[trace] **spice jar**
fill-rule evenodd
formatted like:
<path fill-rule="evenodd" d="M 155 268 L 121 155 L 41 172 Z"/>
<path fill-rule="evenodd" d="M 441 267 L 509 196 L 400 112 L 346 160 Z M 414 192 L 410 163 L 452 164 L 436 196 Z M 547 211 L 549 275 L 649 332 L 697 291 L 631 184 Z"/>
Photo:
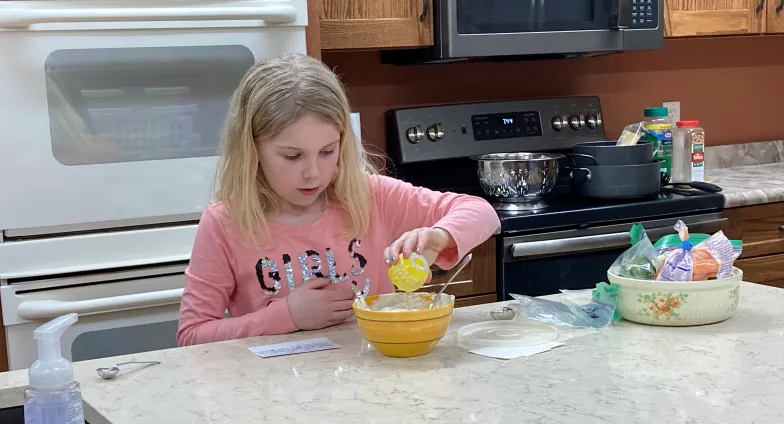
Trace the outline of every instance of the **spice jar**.
<path fill-rule="evenodd" d="M 703 128 L 699 127 L 699 121 L 694 120 L 690 121 L 678 121 L 674 132 L 672 154 L 672 182 L 678 184 L 687 184 L 694 181 L 703 182 L 705 178 L 704 154 L 705 146 L 705 132 Z"/>

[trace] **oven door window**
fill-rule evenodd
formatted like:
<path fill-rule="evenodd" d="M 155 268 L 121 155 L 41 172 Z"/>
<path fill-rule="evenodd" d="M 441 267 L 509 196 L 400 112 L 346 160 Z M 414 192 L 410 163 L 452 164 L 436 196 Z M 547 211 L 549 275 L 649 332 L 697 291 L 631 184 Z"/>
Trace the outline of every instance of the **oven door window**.
<path fill-rule="evenodd" d="M 532 296 L 540 296 L 560 293 L 559 290 L 575 290 L 595 288 L 596 284 L 607 281 L 607 270 L 613 263 L 628 247 L 620 248 L 527 260 L 510 261 L 503 264 L 502 277 L 502 299 L 511 300 L 510 293 Z"/>
<path fill-rule="evenodd" d="M 70 345 L 70 355 L 72 361 L 80 361 L 138 353 L 173 348 L 177 347 L 176 336 L 178 325 L 178 319 L 143 324 L 103 328 L 88 329 L 76 335 Z"/>
<path fill-rule="evenodd" d="M 611 0 L 538 0 L 530 1 L 508 0 L 457 0 L 457 32 L 461 34 L 493 34 L 593 30 L 608 29 L 612 4 Z"/>
<path fill-rule="evenodd" d="M 58 162 L 67 166 L 216 156 L 222 129 L 231 96 L 242 76 L 254 62 L 253 54 L 244 46 L 186 46 L 182 47 L 71 49 L 53 51 L 45 61 L 45 73 L 52 153 Z"/>

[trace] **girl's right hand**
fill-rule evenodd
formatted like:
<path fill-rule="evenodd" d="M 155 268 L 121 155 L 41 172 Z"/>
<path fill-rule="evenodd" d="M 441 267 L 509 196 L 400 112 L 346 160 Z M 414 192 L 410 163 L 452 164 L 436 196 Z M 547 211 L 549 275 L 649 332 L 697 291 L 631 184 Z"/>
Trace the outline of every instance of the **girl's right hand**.
<path fill-rule="evenodd" d="M 286 297 L 291 317 L 294 324 L 299 330 L 315 330 L 325 328 L 339 323 L 349 318 L 353 313 L 352 307 L 355 296 L 352 290 L 324 290 L 332 282 L 327 278 L 321 278 L 315 281 L 306 283 L 298 287 Z"/>

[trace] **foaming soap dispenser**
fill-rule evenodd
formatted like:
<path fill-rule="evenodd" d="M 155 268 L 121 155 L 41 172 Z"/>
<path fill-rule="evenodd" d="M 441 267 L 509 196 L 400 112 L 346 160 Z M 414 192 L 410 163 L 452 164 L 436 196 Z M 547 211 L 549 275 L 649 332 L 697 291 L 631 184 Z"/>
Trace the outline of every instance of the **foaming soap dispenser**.
<path fill-rule="evenodd" d="M 84 424 L 83 408 L 80 384 L 75 381 L 72 363 L 62 357 L 60 339 L 62 335 L 78 318 L 77 314 L 72 313 L 54 319 L 42 325 L 34 330 L 34 338 L 37 342 L 38 358 L 28 370 L 29 386 L 25 391 L 24 414 L 24 424 Z"/>

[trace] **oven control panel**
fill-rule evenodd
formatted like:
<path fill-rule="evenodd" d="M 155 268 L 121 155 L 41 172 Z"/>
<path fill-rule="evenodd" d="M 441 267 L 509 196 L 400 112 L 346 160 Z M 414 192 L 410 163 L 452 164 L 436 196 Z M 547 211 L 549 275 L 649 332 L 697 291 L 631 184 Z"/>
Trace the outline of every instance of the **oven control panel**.
<path fill-rule="evenodd" d="M 395 163 L 399 164 L 466 157 L 488 153 L 560 150 L 568 149 L 578 142 L 606 140 L 599 98 L 592 96 L 582 97 L 467 103 L 389 110 L 387 117 L 387 141 L 389 153 Z"/>

